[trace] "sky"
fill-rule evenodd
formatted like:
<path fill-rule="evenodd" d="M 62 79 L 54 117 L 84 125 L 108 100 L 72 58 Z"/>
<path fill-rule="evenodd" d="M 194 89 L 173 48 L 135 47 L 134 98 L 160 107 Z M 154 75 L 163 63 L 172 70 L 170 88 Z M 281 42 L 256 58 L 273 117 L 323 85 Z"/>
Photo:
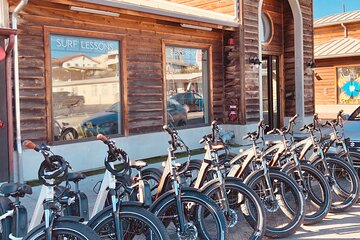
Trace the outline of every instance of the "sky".
<path fill-rule="evenodd" d="M 356 10 L 360 10 L 360 0 L 314 0 L 314 17 L 315 19 L 330 15 L 332 14 L 341 13 L 343 12 L 343 4 L 344 2 L 346 12 Z"/>

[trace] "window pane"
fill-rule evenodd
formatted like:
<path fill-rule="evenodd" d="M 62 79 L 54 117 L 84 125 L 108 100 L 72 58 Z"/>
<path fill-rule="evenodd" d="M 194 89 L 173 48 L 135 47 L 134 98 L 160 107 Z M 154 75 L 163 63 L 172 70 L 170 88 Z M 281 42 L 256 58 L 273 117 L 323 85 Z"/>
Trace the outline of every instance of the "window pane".
<path fill-rule="evenodd" d="M 99 133 L 108 134 L 121 134 L 120 107 L 120 87 L 119 42 L 117 41 L 69 36 L 51 35 L 51 67 L 52 89 L 52 105 L 53 117 L 54 141 L 70 140 L 74 138 L 81 138 L 95 136 Z"/>
<path fill-rule="evenodd" d="M 207 51 L 201 49 L 180 47 L 166 46 L 166 78 L 167 100 L 167 122 L 176 126 L 189 126 L 199 124 L 208 123 L 208 95 L 207 91 L 208 87 L 207 60 Z"/>
<path fill-rule="evenodd" d="M 358 67 L 339 67 L 337 68 L 338 90 L 338 103 L 341 104 L 360 104 L 360 66 L 356 66 Z"/>

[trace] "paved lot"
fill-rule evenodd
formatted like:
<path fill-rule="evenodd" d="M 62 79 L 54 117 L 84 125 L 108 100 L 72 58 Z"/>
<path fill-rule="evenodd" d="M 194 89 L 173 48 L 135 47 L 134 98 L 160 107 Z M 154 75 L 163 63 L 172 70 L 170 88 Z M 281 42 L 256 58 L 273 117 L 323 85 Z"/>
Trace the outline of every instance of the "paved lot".
<path fill-rule="evenodd" d="M 357 205 L 347 212 L 336 214 L 329 214 L 325 220 L 318 224 L 311 226 L 304 226 L 294 235 L 288 239 L 329 239 L 327 240 L 336 239 L 338 240 L 343 239 L 360 239 L 360 204 Z M 94 204 L 96 197 L 96 195 L 93 189 L 97 182 L 102 179 L 102 175 L 95 175 L 87 178 L 81 183 L 80 187 L 88 196 L 91 209 Z M 27 208 L 29 212 L 29 216 L 31 216 L 36 203 L 37 198 L 40 191 L 40 187 L 35 187 L 34 192 L 31 196 L 27 196 L 23 201 L 23 203 Z"/>

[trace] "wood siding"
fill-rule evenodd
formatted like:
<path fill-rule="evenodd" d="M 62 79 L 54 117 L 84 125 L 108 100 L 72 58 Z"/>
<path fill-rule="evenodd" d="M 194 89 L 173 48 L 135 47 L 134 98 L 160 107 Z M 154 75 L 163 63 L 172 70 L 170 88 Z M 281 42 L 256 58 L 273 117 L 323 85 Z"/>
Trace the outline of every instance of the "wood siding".
<path fill-rule="evenodd" d="M 319 80 L 315 80 L 315 105 L 332 105 L 337 104 L 337 78 L 336 67 L 347 66 L 360 66 L 360 56 L 355 57 L 334 58 L 326 59 L 316 59 L 316 64 L 317 66 L 315 71 Z M 337 39 L 341 39 L 345 37 L 345 30 L 340 24 L 333 25 L 320 27 L 314 26 L 314 42 L 317 46 L 322 43 Z M 348 36 L 350 38 L 356 38 L 360 39 L 360 21 L 349 23 L 343 23 L 346 27 Z"/>
<path fill-rule="evenodd" d="M 315 105 L 332 105 L 337 104 L 337 75 L 336 68 L 344 66 L 360 66 L 360 57 L 347 57 L 349 58 L 333 59 L 322 59 L 316 60 L 317 66 L 315 70 L 316 74 L 315 85 Z"/>
<path fill-rule="evenodd" d="M 39 141 L 49 140 L 47 123 L 51 121 L 51 112 L 49 98 L 51 93 L 50 82 L 47 78 L 44 60 L 46 48 L 50 46 L 44 46 L 44 29 L 48 26 L 77 30 L 83 30 L 97 32 L 100 38 L 102 33 L 124 35 L 126 53 L 123 57 L 123 63 L 126 63 L 126 76 L 123 80 L 126 88 L 124 93 L 126 105 L 127 119 L 125 133 L 133 134 L 159 131 L 164 123 L 163 115 L 164 109 L 162 62 L 162 40 L 174 40 L 183 42 L 185 46 L 194 43 L 211 45 L 213 60 L 212 64 L 213 92 L 213 117 L 223 118 L 223 56 L 222 31 L 206 31 L 187 29 L 158 21 L 154 19 L 122 15 L 118 18 L 80 13 L 69 11 L 69 7 L 66 5 L 41 1 L 30 1 L 22 13 L 18 23 L 19 33 L 20 85 L 21 111 L 21 122 L 23 138 L 28 138 Z M 9 1 L 12 6 L 16 5 L 17 1 Z"/>

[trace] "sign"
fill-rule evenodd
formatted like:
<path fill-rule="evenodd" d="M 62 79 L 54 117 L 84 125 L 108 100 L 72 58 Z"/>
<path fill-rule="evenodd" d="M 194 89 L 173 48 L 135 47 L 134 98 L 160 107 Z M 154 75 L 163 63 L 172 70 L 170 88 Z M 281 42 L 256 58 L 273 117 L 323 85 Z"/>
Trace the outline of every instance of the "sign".
<path fill-rule="evenodd" d="M 74 53 L 83 53 L 92 56 L 96 56 L 107 53 L 111 51 L 118 51 L 119 47 L 119 42 L 117 41 L 107 40 L 92 38 L 75 37 L 71 36 L 51 35 L 51 48 L 52 52 L 66 52 L 69 56 L 71 52 Z M 54 56 L 57 57 L 63 57 L 61 56 Z"/>
<path fill-rule="evenodd" d="M 339 67 L 338 69 L 337 67 L 338 89 L 338 103 L 341 104 L 360 104 L 360 67 Z"/>

